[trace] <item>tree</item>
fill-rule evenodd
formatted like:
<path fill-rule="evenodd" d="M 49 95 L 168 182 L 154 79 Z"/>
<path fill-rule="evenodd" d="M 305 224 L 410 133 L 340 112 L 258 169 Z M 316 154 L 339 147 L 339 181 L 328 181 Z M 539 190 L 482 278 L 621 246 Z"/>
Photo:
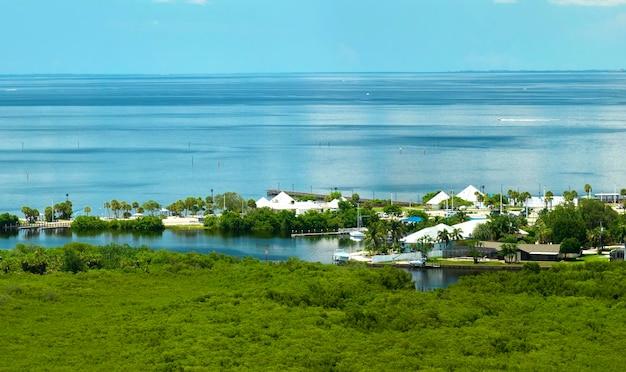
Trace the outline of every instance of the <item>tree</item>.
<path fill-rule="evenodd" d="M 406 229 L 406 225 L 402 221 L 396 220 L 392 220 L 388 222 L 388 229 L 391 240 L 392 247 L 397 250 L 400 246 L 400 241 L 404 235 Z"/>
<path fill-rule="evenodd" d="M 40 214 L 38 210 L 26 206 L 22 206 L 21 210 L 25 217 L 28 223 L 33 223 L 37 221 L 39 217 Z"/>
<path fill-rule="evenodd" d="M 579 254 L 582 246 L 580 242 L 575 238 L 568 238 L 562 241 L 560 248 L 560 253 L 565 254 L 563 255 L 572 254 Z"/>
<path fill-rule="evenodd" d="M 544 200 L 544 201 L 546 209 L 552 209 L 552 202 L 554 197 L 554 193 L 552 191 L 548 191 L 545 193 Z"/>
<path fill-rule="evenodd" d="M 215 204 L 218 208 L 227 210 L 228 211 L 232 211 L 240 213 L 242 212 L 242 207 L 244 200 L 239 194 L 232 192 L 226 192 L 226 193 L 215 196 Z"/>
<path fill-rule="evenodd" d="M 109 202 L 105 202 L 104 205 L 104 209 L 106 210 L 107 216 L 108 218 L 109 216 L 109 211 L 111 207 L 111 204 Z"/>
<path fill-rule="evenodd" d="M 508 263 L 517 262 L 517 253 L 518 249 L 517 244 L 513 243 L 504 243 L 501 247 L 501 252 L 504 257 L 505 262 Z"/>
<path fill-rule="evenodd" d="M 576 190 L 569 190 L 563 192 L 563 195 L 566 202 L 573 202 L 578 196 L 578 194 Z"/>
<path fill-rule="evenodd" d="M 68 200 L 65 201 L 54 205 L 54 214 L 58 214 L 58 218 L 63 220 L 67 220 L 71 219 L 73 212 L 72 206 L 72 202 Z"/>
<path fill-rule="evenodd" d="M 342 197 L 342 196 L 341 192 L 337 191 L 332 191 L 330 194 L 325 197 L 325 201 L 328 202 L 333 201 L 331 200 L 341 199 Z"/>
<path fill-rule="evenodd" d="M 455 241 L 458 240 L 462 240 L 463 238 L 462 234 L 462 230 L 458 228 L 454 228 L 450 234 L 449 236 L 451 240 Z"/>
<path fill-rule="evenodd" d="M 437 235 L 437 239 L 440 243 L 444 243 L 446 247 L 447 248 L 451 239 L 448 231 L 444 229 L 444 230 L 439 231 Z"/>
<path fill-rule="evenodd" d="M 551 211 L 541 216 L 539 220 L 544 224 L 546 228 L 550 229 L 551 241 L 555 243 L 559 243 L 568 238 L 575 238 L 579 241 L 586 241 L 586 228 L 584 220 L 578 210 L 571 204 L 567 204 L 558 206 Z M 540 226 L 538 220 L 538 226 Z"/>
<path fill-rule="evenodd" d="M 84 209 L 84 211 L 85 215 L 89 216 L 89 215 L 92 211 L 91 207 L 87 206 Z"/>
<path fill-rule="evenodd" d="M 142 208 L 146 211 L 152 216 L 154 216 L 155 212 L 159 210 L 160 210 L 161 206 L 159 203 L 153 200 L 149 200 L 145 202 L 144 202 L 142 206 Z"/>
<path fill-rule="evenodd" d="M 434 243 L 431 237 L 429 236 L 423 236 L 423 237 L 419 239 L 415 245 L 415 249 L 416 251 L 421 253 L 422 257 L 426 260 L 428 259 L 428 256 L 434 247 Z"/>
<path fill-rule="evenodd" d="M 387 235 L 386 225 L 381 221 L 370 224 L 368 227 L 368 229 L 365 234 L 364 243 L 367 250 L 371 255 L 375 254 L 381 251 L 384 246 Z"/>
<path fill-rule="evenodd" d="M 50 222 L 54 221 L 54 211 L 53 207 L 46 207 L 44 213 L 44 215 L 46 222 Z"/>
<path fill-rule="evenodd" d="M 114 199 L 115 200 L 111 200 L 111 201 L 109 204 L 111 211 L 112 211 L 115 218 L 119 218 L 119 212 L 121 211 L 121 207 L 122 205 L 119 201 Z"/>
<path fill-rule="evenodd" d="M 385 206 L 383 210 L 387 215 L 398 217 L 402 215 L 402 209 L 399 205 L 395 204 L 397 205 L 390 204 L 390 205 Z"/>
<path fill-rule="evenodd" d="M 468 250 L 468 254 L 473 258 L 474 264 L 478 264 L 480 255 L 481 255 L 481 251 L 478 249 L 483 247 L 483 243 L 481 241 L 475 240 L 470 240 L 467 242 Z"/>
<path fill-rule="evenodd" d="M 592 187 L 590 184 L 585 184 L 584 186 L 584 190 L 586 194 L 587 192 L 588 199 L 591 199 L 591 195 Z"/>

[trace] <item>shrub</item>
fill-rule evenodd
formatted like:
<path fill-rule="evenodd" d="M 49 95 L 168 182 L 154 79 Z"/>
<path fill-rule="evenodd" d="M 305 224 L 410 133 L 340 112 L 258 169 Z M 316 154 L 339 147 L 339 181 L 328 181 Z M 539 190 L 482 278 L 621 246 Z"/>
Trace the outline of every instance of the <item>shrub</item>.
<path fill-rule="evenodd" d="M 565 254 L 572 253 L 580 253 L 581 248 L 582 246 L 580 242 L 575 238 L 567 238 L 561 243 L 560 252 Z"/>

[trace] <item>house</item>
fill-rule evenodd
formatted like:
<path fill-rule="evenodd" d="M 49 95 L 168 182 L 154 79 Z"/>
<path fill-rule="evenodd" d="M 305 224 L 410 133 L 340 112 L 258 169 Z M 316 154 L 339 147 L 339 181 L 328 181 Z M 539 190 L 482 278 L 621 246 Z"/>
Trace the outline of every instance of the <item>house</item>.
<path fill-rule="evenodd" d="M 560 244 L 519 244 L 518 246 L 519 258 L 524 261 L 559 261 L 562 257 L 560 250 Z"/>
<path fill-rule="evenodd" d="M 269 208 L 273 210 L 291 210 L 296 212 L 296 216 L 313 210 L 320 211 L 334 211 L 339 209 L 339 204 L 340 200 L 336 199 L 329 202 L 301 201 L 297 201 L 285 192 L 281 192 L 270 200 L 263 197 L 256 201 L 256 208 Z"/>
<path fill-rule="evenodd" d="M 517 244 L 518 251 L 517 256 L 517 261 L 560 261 L 563 257 L 560 251 L 560 244 Z M 499 242 L 482 242 L 482 247 L 489 249 L 494 249 L 499 252 L 503 243 Z"/>

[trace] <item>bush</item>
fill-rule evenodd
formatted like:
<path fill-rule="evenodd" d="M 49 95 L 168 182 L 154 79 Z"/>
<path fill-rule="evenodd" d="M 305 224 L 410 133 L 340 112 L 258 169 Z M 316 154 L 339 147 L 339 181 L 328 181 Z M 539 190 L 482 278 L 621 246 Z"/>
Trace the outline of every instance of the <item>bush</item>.
<path fill-rule="evenodd" d="M 580 242 L 575 238 L 568 238 L 566 239 L 561 242 L 560 253 L 568 254 L 568 253 L 572 254 L 573 253 L 580 253 L 582 246 Z"/>

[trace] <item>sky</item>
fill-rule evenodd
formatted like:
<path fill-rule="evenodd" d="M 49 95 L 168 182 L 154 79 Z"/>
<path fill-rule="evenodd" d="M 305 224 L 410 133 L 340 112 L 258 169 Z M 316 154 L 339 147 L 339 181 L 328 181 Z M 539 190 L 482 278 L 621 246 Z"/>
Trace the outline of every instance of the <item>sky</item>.
<path fill-rule="evenodd" d="M 150 74 L 311 72 L 410 72 L 484 70 L 573 70 L 626 68 L 626 0 L 245 0 L 0 0 L 0 74 L 61 73 Z"/>

